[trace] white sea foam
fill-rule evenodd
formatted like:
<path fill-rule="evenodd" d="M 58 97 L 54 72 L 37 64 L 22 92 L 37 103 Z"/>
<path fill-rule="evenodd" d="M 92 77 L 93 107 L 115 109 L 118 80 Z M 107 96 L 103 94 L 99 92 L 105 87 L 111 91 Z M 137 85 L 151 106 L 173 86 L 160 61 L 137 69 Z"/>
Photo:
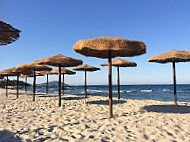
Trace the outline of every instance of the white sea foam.
<path fill-rule="evenodd" d="M 153 90 L 141 90 L 141 92 L 153 92 Z"/>
<path fill-rule="evenodd" d="M 92 93 L 101 92 L 107 92 L 109 91 L 103 90 L 97 90 L 87 89 L 87 91 Z"/>
<path fill-rule="evenodd" d="M 128 90 L 125 92 L 130 93 L 134 93 L 138 91 L 133 90 Z"/>
<path fill-rule="evenodd" d="M 169 92 L 171 90 L 169 89 L 163 89 L 164 92 Z"/>

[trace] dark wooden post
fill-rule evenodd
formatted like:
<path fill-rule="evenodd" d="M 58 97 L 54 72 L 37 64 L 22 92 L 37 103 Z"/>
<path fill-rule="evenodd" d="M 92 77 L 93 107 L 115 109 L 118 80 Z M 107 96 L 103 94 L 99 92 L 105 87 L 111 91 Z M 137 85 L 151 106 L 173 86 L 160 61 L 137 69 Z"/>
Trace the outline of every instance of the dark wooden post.
<path fill-rule="evenodd" d="M 17 91 L 16 98 L 20 97 L 19 96 L 19 89 L 18 91 L 19 85 L 19 73 L 17 73 Z"/>
<path fill-rule="evenodd" d="M 64 72 L 62 75 L 62 79 L 63 83 L 62 86 L 63 96 L 64 94 Z"/>
<path fill-rule="evenodd" d="M 59 106 L 61 106 L 61 64 L 59 64 L 59 82 L 58 83 L 59 89 L 58 94 L 59 92 Z"/>
<path fill-rule="evenodd" d="M 25 78 L 25 93 L 27 93 L 27 75 Z"/>
<path fill-rule="evenodd" d="M 174 88 L 174 104 L 177 105 L 177 99 L 176 86 L 176 75 L 175 66 L 175 62 L 173 62 L 173 74 Z"/>
<path fill-rule="evenodd" d="M 46 94 L 48 94 L 48 81 L 49 83 L 48 78 L 48 74 L 46 74 L 47 79 L 46 90 Z"/>
<path fill-rule="evenodd" d="M 85 98 L 87 98 L 87 78 L 86 73 L 87 71 L 85 69 L 85 83 L 84 81 L 85 87 Z"/>
<path fill-rule="evenodd" d="M 33 101 L 35 101 L 35 97 L 36 87 L 36 79 L 35 68 L 33 72 L 34 77 L 33 84 Z"/>
<path fill-rule="evenodd" d="M 118 89 L 118 99 L 120 99 L 120 79 L 119 66 L 117 66 L 117 77 Z"/>
<path fill-rule="evenodd" d="M 108 68 L 109 71 L 108 72 L 109 86 L 109 116 L 112 117 L 113 117 L 112 101 L 112 66 L 111 55 L 111 51 L 110 49 L 108 56 L 108 66 L 109 70 Z"/>
<path fill-rule="evenodd" d="M 6 86 L 6 97 L 8 97 L 8 76 L 7 74 Z"/>

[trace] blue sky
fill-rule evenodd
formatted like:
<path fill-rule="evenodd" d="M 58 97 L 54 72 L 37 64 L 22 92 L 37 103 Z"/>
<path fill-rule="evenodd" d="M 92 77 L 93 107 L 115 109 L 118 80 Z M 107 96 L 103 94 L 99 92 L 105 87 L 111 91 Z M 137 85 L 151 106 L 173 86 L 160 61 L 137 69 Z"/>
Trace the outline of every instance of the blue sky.
<path fill-rule="evenodd" d="M 121 84 L 159 84 L 172 83 L 172 64 L 164 64 L 148 63 L 147 61 L 150 57 L 173 49 L 184 50 L 190 50 L 190 7 L 189 9 L 190 1 L 188 0 L 116 0 L 62 0 L 34 0 L 30 1 L 22 0 L 17 1 L 13 0 L 1 0 L 0 5 L 0 18 L 22 31 L 19 40 L 9 45 L 1 47 L 0 50 L 1 55 L 0 58 L 0 70 L 10 68 L 20 64 L 30 63 L 36 60 L 57 54 L 61 54 L 83 60 L 85 64 L 87 64 L 99 67 L 99 64 L 106 62 L 108 60 L 91 57 L 86 57 L 80 54 L 76 54 L 72 48 L 76 41 L 83 39 L 106 36 L 111 36 L 124 38 L 134 40 L 140 40 L 145 42 L 147 46 L 147 53 L 143 55 L 129 58 L 121 58 L 128 60 L 137 62 L 138 67 L 134 68 L 121 68 Z M 107 67 L 101 67 L 101 70 L 96 72 L 88 73 L 88 84 L 107 84 Z M 190 83 L 190 78 L 189 74 L 190 68 L 190 63 L 177 63 L 177 83 Z M 66 83 L 71 84 L 83 84 L 84 80 L 83 78 L 84 74 L 83 72 L 77 72 L 77 76 L 66 76 Z M 116 84 L 116 68 L 113 68 L 113 84 Z M 45 77 L 38 77 L 38 83 L 45 81 Z M 58 76 L 51 76 L 49 80 L 56 80 Z M 29 82 L 33 82 L 31 78 Z"/>

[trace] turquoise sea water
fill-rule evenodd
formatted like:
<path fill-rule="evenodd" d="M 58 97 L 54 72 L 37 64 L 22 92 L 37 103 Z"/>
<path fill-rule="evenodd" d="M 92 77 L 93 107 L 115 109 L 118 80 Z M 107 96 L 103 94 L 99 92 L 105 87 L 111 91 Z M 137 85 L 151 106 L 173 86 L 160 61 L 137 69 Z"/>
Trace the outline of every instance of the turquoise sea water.
<path fill-rule="evenodd" d="M 173 85 L 121 85 L 120 90 L 121 88 L 121 98 L 131 99 L 144 100 L 151 100 L 168 101 L 172 101 L 174 100 L 173 93 Z M 183 102 L 190 102 L 190 85 L 188 84 L 179 84 L 181 85 L 177 85 L 177 100 Z M 106 85 L 89 85 L 87 88 L 88 95 L 95 96 L 108 96 L 109 91 L 108 90 L 108 86 Z M 65 94 L 69 94 L 84 95 L 84 86 L 66 86 L 65 89 Z M 49 93 L 58 93 L 58 91 L 57 87 L 50 87 L 49 89 Z M 117 86 L 115 85 L 113 85 L 113 97 L 117 97 Z M 37 87 L 37 92 L 46 92 L 46 87 Z M 28 89 L 28 90 L 32 91 L 32 88 Z"/>

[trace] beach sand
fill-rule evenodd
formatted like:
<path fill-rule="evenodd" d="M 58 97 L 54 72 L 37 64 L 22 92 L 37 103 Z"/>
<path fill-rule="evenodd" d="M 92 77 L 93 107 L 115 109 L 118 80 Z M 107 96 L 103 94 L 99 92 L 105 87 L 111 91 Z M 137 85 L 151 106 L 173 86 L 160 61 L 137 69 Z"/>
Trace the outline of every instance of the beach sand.
<path fill-rule="evenodd" d="M 100 142 L 110 141 L 114 142 L 126 142 L 130 141 L 143 142 L 182 142 L 190 142 L 190 103 L 179 103 L 181 106 L 174 106 L 172 102 L 164 102 L 149 100 L 134 100 L 120 99 L 118 102 L 117 98 L 114 98 L 113 113 L 115 118 L 109 118 L 108 116 L 109 112 L 108 97 L 94 96 L 89 96 L 87 99 L 82 96 L 70 95 L 67 94 L 63 96 L 62 102 L 62 106 L 58 108 L 58 98 L 56 94 L 51 94 L 47 95 L 41 94 L 36 94 L 36 102 L 33 102 L 31 92 L 27 96 L 22 92 L 18 99 L 16 99 L 15 90 L 10 91 L 13 92 L 6 98 L 4 89 L 0 89 L 0 141 L 4 142 L 13 141 L 52 141 L 89 142 L 93 141 Z"/>

